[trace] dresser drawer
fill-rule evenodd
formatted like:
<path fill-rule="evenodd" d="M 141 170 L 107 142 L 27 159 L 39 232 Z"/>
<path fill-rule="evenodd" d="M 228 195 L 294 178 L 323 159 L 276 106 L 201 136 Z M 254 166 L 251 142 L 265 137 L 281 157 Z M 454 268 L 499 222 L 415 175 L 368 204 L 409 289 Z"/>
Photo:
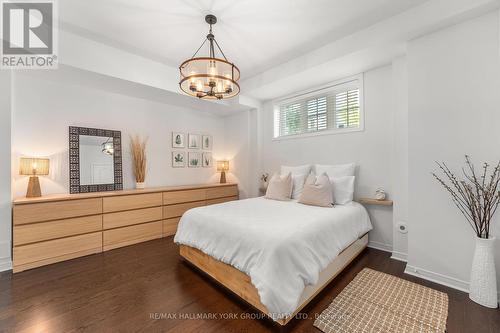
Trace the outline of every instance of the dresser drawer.
<path fill-rule="evenodd" d="M 173 204 L 191 202 L 205 200 L 206 196 L 206 189 L 197 189 L 193 190 L 186 190 L 167 192 L 163 192 L 163 205 L 169 205 Z"/>
<path fill-rule="evenodd" d="M 218 198 L 234 196 L 238 196 L 238 188 L 235 184 L 234 186 L 227 186 L 207 189 L 206 196 L 207 199 L 214 199 Z"/>
<path fill-rule="evenodd" d="M 152 208 L 147 208 L 143 209 L 111 213 L 104 214 L 103 221 L 103 229 L 109 229 L 148 222 L 162 220 L 162 207 L 154 207 Z"/>
<path fill-rule="evenodd" d="M 212 199 L 206 201 L 206 204 L 209 205 L 217 204 L 226 202 L 238 200 L 238 198 L 237 196 L 234 196 L 230 197 L 226 197 L 222 198 Z"/>
<path fill-rule="evenodd" d="M 91 215 L 102 214 L 102 198 L 93 198 L 91 199 L 84 199 L 50 202 L 19 205 L 14 205 L 13 216 L 14 225 L 18 225 L 30 223 L 54 220 Z"/>
<path fill-rule="evenodd" d="M 104 213 L 114 212 L 144 208 L 153 207 L 162 205 L 162 193 L 151 193 L 147 194 L 129 195 L 111 197 L 103 197 L 103 209 Z"/>
<path fill-rule="evenodd" d="M 131 226 L 103 231 L 103 250 L 105 251 L 120 247 L 138 243 L 162 237 L 162 221 L 154 222 Z"/>
<path fill-rule="evenodd" d="M 13 248 L 14 262 L 14 270 L 15 272 L 52 263 L 70 259 L 102 251 L 102 232 L 93 233 L 69 237 L 26 245 L 15 247 Z"/>
<path fill-rule="evenodd" d="M 177 217 L 181 217 L 187 210 L 198 207 L 205 206 L 207 202 L 203 201 L 199 201 L 197 202 L 185 203 L 166 206 L 163 207 L 163 218 L 166 219 Z"/>
<path fill-rule="evenodd" d="M 102 215 L 93 215 L 95 216 L 90 216 L 68 219 L 23 225 L 14 226 L 13 237 L 14 235 L 14 246 L 43 241 L 76 235 L 94 232 L 102 230 Z"/>
<path fill-rule="evenodd" d="M 176 232 L 178 224 L 180 220 L 180 217 L 175 217 L 177 218 L 172 218 L 163 220 L 163 237 L 168 237 L 166 236 L 174 235 Z"/>

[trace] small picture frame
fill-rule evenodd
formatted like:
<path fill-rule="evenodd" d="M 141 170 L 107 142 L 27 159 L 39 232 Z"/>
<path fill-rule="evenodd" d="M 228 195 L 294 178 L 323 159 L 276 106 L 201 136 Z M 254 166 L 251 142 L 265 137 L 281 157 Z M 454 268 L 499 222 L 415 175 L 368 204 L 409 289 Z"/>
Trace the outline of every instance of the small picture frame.
<path fill-rule="evenodd" d="M 188 167 L 192 168 L 196 168 L 201 167 L 202 163 L 202 158 L 201 153 L 197 152 L 189 152 L 188 155 Z"/>
<path fill-rule="evenodd" d="M 202 166 L 208 168 L 213 166 L 213 164 L 212 153 L 203 153 L 202 156 Z"/>
<path fill-rule="evenodd" d="M 191 134 L 191 132 L 188 136 L 188 148 L 191 149 L 201 149 L 201 136 L 198 134 Z"/>
<path fill-rule="evenodd" d="M 212 136 L 210 135 L 203 135 L 202 138 L 202 149 L 205 150 L 212 150 Z"/>
<path fill-rule="evenodd" d="M 184 168 L 186 165 L 186 159 L 185 152 L 183 151 L 173 151 L 172 154 L 172 167 L 177 168 Z"/>
<path fill-rule="evenodd" d="M 172 132 L 172 148 L 185 148 L 185 134 L 180 132 Z"/>

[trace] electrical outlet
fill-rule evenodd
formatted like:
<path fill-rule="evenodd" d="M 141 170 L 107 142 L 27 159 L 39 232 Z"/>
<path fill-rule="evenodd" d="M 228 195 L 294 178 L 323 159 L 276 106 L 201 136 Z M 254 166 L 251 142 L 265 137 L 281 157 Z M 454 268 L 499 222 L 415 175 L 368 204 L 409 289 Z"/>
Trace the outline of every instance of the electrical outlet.
<path fill-rule="evenodd" d="M 406 223 L 402 222 L 398 222 L 396 228 L 397 226 L 397 229 L 400 233 L 405 234 L 408 232 Z"/>

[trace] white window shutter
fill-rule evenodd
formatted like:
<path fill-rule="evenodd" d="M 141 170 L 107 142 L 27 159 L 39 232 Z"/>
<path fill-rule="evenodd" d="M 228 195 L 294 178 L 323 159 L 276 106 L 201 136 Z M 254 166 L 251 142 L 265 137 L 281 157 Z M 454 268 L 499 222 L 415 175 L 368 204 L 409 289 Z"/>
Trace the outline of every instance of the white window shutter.
<path fill-rule="evenodd" d="M 361 112 L 360 89 L 352 81 L 348 84 L 340 85 L 317 91 L 313 94 L 309 94 L 305 97 L 295 98 L 283 101 L 279 104 L 274 121 L 274 137 L 280 137 L 293 136 L 310 133 L 325 131 L 341 131 L 344 129 L 360 128 L 361 124 Z"/>

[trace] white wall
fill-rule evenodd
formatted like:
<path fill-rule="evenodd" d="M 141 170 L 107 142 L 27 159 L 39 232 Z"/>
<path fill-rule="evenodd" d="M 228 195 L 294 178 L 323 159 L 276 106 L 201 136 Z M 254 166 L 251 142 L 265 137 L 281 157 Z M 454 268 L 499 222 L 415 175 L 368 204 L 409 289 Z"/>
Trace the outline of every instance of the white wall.
<path fill-rule="evenodd" d="M 385 66 L 364 73 L 364 98 L 365 130 L 360 132 L 353 132 L 342 134 L 325 135 L 292 139 L 273 140 L 273 106 L 271 102 L 266 103 L 259 122 L 262 132 L 260 169 L 264 172 L 278 172 L 281 165 L 320 164 L 335 164 L 353 162 L 357 163 L 355 197 L 373 196 L 375 191 L 379 186 L 385 189 L 391 197 L 393 186 L 393 171 L 391 166 L 394 140 L 393 131 L 392 71 L 391 66 Z M 371 245 L 391 251 L 393 234 L 392 209 L 388 207 L 374 206 L 368 208 L 375 228 L 370 235 Z"/>
<path fill-rule="evenodd" d="M 409 43 L 408 56 L 409 100 L 409 207 L 408 271 L 432 279 L 467 290 L 474 245 L 474 235 L 464 218 L 455 207 L 446 192 L 432 177 L 430 172 L 437 170 L 434 161 L 446 161 L 450 167 L 458 172 L 464 163 L 464 154 L 470 154 L 478 167 L 485 161 L 495 164 L 500 158 L 500 109 L 499 19 L 498 11 L 415 40 Z M 497 240 L 495 248 L 497 276 L 500 276 L 500 241 Z M 492 230 L 493 235 L 500 236 L 500 220 L 498 212 Z"/>
<path fill-rule="evenodd" d="M 393 214 L 393 258 L 401 260 L 407 260 L 408 246 L 408 234 L 399 231 L 399 225 L 404 226 L 408 232 L 408 83 L 407 62 L 406 57 L 402 57 L 395 59 L 392 63 L 392 72 L 394 127 L 393 145 L 394 149 L 393 156 L 393 195 L 394 199 Z"/>
<path fill-rule="evenodd" d="M 0 74 L 0 162 L 0 271 L 11 268 L 11 261 L 10 257 L 11 253 L 11 176 L 10 176 L 11 162 L 10 158 L 11 150 L 11 73 L 3 70 Z"/>
<path fill-rule="evenodd" d="M 129 150 L 129 134 L 149 135 L 148 152 L 148 175 L 146 179 L 146 186 L 155 186 L 217 182 L 218 178 L 215 168 L 171 168 L 171 131 L 206 133 L 213 135 L 214 142 L 213 151 L 214 161 L 224 155 L 224 122 L 222 118 L 210 114 L 192 110 L 94 89 L 88 87 L 40 79 L 40 75 L 32 76 L 27 73 L 15 73 L 13 87 L 15 106 L 12 131 L 12 175 L 14 179 L 13 192 L 15 197 L 24 196 L 28 178 L 16 175 L 20 155 L 47 156 L 51 158 L 51 169 L 49 177 L 40 177 L 43 194 L 68 192 L 68 129 L 70 125 L 118 130 L 122 131 L 124 178 L 124 188 L 132 188 L 135 184 Z"/>
<path fill-rule="evenodd" d="M 257 136 L 256 125 L 257 127 L 257 110 L 252 110 L 241 112 L 234 115 L 224 118 L 225 131 L 224 135 L 225 141 L 225 145 L 224 150 L 227 158 L 230 162 L 230 171 L 227 175 L 228 181 L 237 182 L 239 185 L 241 198 L 255 197 L 257 195 L 258 181 L 257 166 L 258 160 L 258 156 L 256 152 Z"/>

